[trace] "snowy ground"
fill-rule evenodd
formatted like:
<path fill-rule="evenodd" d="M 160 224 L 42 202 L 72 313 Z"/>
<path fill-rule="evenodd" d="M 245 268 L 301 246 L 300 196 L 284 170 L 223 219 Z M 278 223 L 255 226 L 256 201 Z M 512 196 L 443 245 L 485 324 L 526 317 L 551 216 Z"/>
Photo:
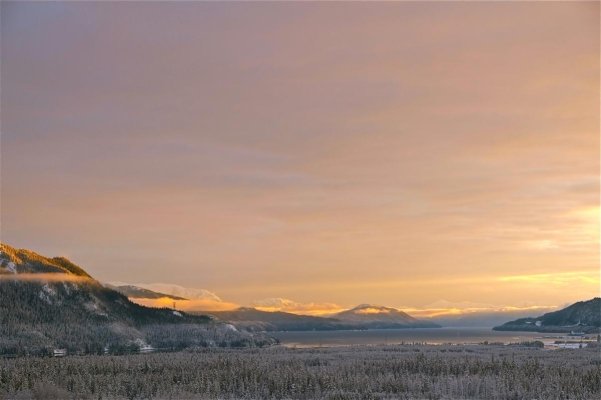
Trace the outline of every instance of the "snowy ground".
<path fill-rule="evenodd" d="M 0 359 L 0 391 L 9 394 L 6 398 L 62 398 L 147 399 L 157 398 L 198 399 L 460 399 L 586 399 L 601 398 L 601 357 L 597 348 L 548 350 L 514 346 L 441 346 L 380 345 L 328 348 L 303 348 L 295 349 L 282 347 L 239 349 L 211 349 L 174 353 L 157 353 L 122 356 L 93 356 L 56 358 L 34 358 Z"/>

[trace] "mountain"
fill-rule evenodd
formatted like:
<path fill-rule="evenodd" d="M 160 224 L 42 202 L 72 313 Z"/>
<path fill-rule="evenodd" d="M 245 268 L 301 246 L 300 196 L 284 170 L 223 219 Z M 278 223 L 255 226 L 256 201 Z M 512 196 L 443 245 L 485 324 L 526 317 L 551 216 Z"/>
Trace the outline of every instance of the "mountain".
<path fill-rule="evenodd" d="M 144 347 L 175 349 L 193 346 L 239 346 L 273 343 L 271 339 L 238 331 L 230 325 L 214 321 L 207 315 L 193 315 L 167 308 L 158 309 L 141 306 L 130 301 L 124 295 L 104 286 L 94 279 L 82 268 L 63 257 L 48 258 L 28 250 L 13 248 L 5 244 L 0 244 L 0 354 L 48 354 L 57 348 L 67 349 L 69 353 L 115 353 L 131 351 Z"/>
<path fill-rule="evenodd" d="M 557 332 L 581 331 L 587 333 L 599 332 L 601 329 L 601 298 L 594 298 L 587 301 L 581 301 L 573 304 L 563 309 L 545 314 L 535 318 L 530 317 L 518 319 L 493 328 L 494 330 L 515 331 Z"/>
<path fill-rule="evenodd" d="M 396 328 L 415 328 L 419 327 L 423 328 L 440 327 L 440 325 L 432 322 L 419 320 L 400 310 L 394 308 L 367 304 L 361 304 L 351 309 L 340 312 L 331 316 L 345 322 L 350 322 L 359 323 L 367 328 L 377 329 Z"/>
<path fill-rule="evenodd" d="M 226 311 L 206 312 L 222 321 L 226 321 L 241 329 L 251 331 L 294 331 L 327 330 L 356 329 L 360 328 L 356 323 L 345 323 L 337 319 L 303 315 L 299 315 L 285 312 L 270 312 L 258 310 L 254 308 L 242 307 L 238 309 L 230 311 Z"/>
<path fill-rule="evenodd" d="M 344 320 L 360 322 L 373 322 L 375 321 L 400 323 L 405 324 L 409 324 L 417 322 L 418 320 L 403 312 L 394 308 L 365 304 L 361 304 L 351 309 L 340 312 L 334 315 L 338 318 Z"/>
<path fill-rule="evenodd" d="M 297 331 L 320 330 L 352 330 L 429 327 L 440 327 L 436 323 L 418 320 L 397 309 L 366 305 L 361 305 L 352 309 L 341 312 L 330 317 L 324 317 L 301 315 L 284 312 L 270 312 L 244 307 L 232 311 L 206 312 L 223 321 L 227 321 L 240 329 L 252 331 Z"/>
<path fill-rule="evenodd" d="M 0 275 L 10 275 L 34 273 L 40 274 L 45 273 L 53 273 L 70 275 L 81 278 L 93 279 L 90 275 L 80 267 L 63 257 L 47 258 L 26 249 L 15 249 L 7 245 L 0 243 Z"/>
<path fill-rule="evenodd" d="M 154 299 L 163 298 L 167 298 L 175 300 L 189 300 L 185 298 L 163 293 L 147 289 L 132 285 L 113 285 L 104 283 L 104 286 L 108 288 L 116 291 L 124 295 L 129 298 Z"/>

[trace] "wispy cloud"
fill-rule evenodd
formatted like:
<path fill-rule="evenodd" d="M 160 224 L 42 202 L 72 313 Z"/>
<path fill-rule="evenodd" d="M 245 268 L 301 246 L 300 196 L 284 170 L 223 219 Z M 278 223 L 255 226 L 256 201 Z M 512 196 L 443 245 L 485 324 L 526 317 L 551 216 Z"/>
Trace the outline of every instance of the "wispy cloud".
<path fill-rule="evenodd" d="M 468 316 L 496 314 L 510 314 L 521 313 L 526 311 L 530 311 L 534 314 L 542 314 L 557 309 L 557 306 L 548 306 L 543 305 L 539 306 L 500 306 L 478 307 L 456 307 L 434 308 L 410 308 L 412 307 L 403 308 L 404 311 L 415 317 L 420 318 L 448 317 L 449 316 Z"/>
<path fill-rule="evenodd" d="M 166 307 L 170 308 L 174 307 L 179 310 L 188 311 L 222 311 L 233 310 L 239 307 L 237 304 L 223 301 L 218 301 L 207 299 L 174 300 L 174 299 L 167 297 L 153 299 L 129 297 L 130 300 L 139 304 L 150 307 Z"/>
<path fill-rule="evenodd" d="M 20 273 L 16 274 L 0 274 L 0 281 L 20 281 L 43 282 L 93 282 L 91 278 L 65 273 Z"/>
<path fill-rule="evenodd" d="M 319 316 L 332 314 L 344 310 L 344 308 L 334 303 L 316 303 L 312 302 L 306 303 L 300 303 L 293 300 L 282 298 L 269 298 L 265 299 L 253 301 L 252 306 L 260 310 L 272 312 L 275 311 L 281 311 L 298 314 L 311 315 Z"/>
<path fill-rule="evenodd" d="M 599 271 L 573 271 L 571 272 L 545 273 L 535 274 L 524 274 L 499 277 L 498 280 L 501 282 L 510 282 L 534 285 L 551 285 L 568 286 L 575 283 L 586 284 L 599 285 L 600 281 L 600 275 Z"/>
<path fill-rule="evenodd" d="M 51 254 L 68 253 L 99 280 L 152 281 L 174 280 L 185 286 L 208 287 L 242 305 L 270 295 L 296 299 L 302 306 L 281 305 L 290 309 L 328 309 L 320 303 L 353 304 L 372 300 L 381 304 L 427 305 L 434 297 L 505 304 L 536 298 L 542 305 L 599 292 L 593 278 L 497 278 L 599 269 L 599 2 L 459 2 L 451 6 L 429 2 L 367 2 L 248 6 L 225 2 L 156 2 L 149 8 L 130 2 L 3 2 L 2 43 L 2 239 Z"/>

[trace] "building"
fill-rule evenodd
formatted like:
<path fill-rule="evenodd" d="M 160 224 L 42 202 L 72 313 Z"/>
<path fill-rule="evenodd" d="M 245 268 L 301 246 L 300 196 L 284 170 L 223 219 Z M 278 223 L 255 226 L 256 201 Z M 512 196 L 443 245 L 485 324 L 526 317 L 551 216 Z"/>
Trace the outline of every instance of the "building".
<path fill-rule="evenodd" d="M 65 349 L 54 349 L 53 352 L 53 356 L 56 357 L 63 357 L 67 355 L 67 350 Z"/>

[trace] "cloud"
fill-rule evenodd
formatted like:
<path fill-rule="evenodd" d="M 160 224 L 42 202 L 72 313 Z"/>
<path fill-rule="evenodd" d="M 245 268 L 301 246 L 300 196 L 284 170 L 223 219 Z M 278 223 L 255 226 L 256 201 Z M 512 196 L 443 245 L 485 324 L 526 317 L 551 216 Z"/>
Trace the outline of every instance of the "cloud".
<path fill-rule="evenodd" d="M 0 281 L 28 281 L 51 282 L 93 282 L 93 279 L 86 277 L 72 274 L 64 273 L 21 273 L 17 274 L 0 274 Z"/>
<path fill-rule="evenodd" d="M 593 207 L 599 205 L 599 37 L 598 4 L 455 4 L 451 7 L 429 3 L 309 5 L 250 7 L 235 4 L 164 2 L 151 6 L 36 2 L 9 2 L 2 30 L 3 118 L 2 239 L 51 252 L 68 252 L 99 279 L 162 281 L 176 278 L 188 285 L 210 287 L 244 304 L 271 295 L 316 302 L 305 305 L 282 304 L 282 309 L 314 310 L 323 302 L 425 305 L 435 296 L 475 301 L 489 299 L 499 304 L 535 298 L 543 304 L 598 292 L 598 285 L 574 281 L 570 287 L 497 280 L 493 277 L 599 268 L 598 220 Z M 458 278 L 484 275 L 481 283 Z M 297 288 L 267 291 L 282 284 Z"/>
<path fill-rule="evenodd" d="M 519 314 L 530 311 L 536 314 L 540 314 L 554 310 L 558 308 L 556 305 L 535 305 L 513 306 L 497 306 L 488 304 L 467 302 L 450 302 L 445 300 L 441 300 L 421 308 L 407 307 L 402 308 L 402 310 L 417 318 L 452 317 L 503 314 Z"/>
<path fill-rule="evenodd" d="M 253 302 L 253 307 L 263 311 L 273 312 L 276 311 L 280 311 L 298 314 L 319 316 L 333 314 L 346 309 L 334 303 L 316 303 L 312 302 L 308 303 L 301 303 L 285 298 L 265 298 L 267 299 L 258 300 Z"/>
<path fill-rule="evenodd" d="M 174 307 L 178 310 L 187 311 L 227 311 L 239 308 L 238 304 L 222 301 L 217 301 L 209 299 L 174 300 L 168 297 L 164 297 L 156 299 L 138 298 L 128 298 L 134 302 L 149 307 L 166 307 L 170 308 Z"/>
<path fill-rule="evenodd" d="M 386 309 L 374 308 L 369 307 L 367 308 L 363 308 L 354 312 L 357 314 L 364 314 L 368 315 L 371 314 L 375 314 L 390 313 L 390 310 Z"/>
<path fill-rule="evenodd" d="M 452 302 L 444 300 L 440 300 L 424 307 L 396 307 L 397 310 L 403 311 L 417 318 L 450 317 L 448 316 L 469 316 L 499 314 L 517 314 L 530 311 L 536 314 L 547 312 L 557 309 L 558 307 L 554 305 L 527 305 L 519 306 L 505 305 L 499 306 L 481 303 L 467 302 Z M 301 303 L 285 298 L 268 298 L 253 302 L 253 306 L 259 310 L 271 312 L 277 311 L 281 311 L 304 315 L 327 316 L 351 308 L 349 307 L 344 307 L 334 303 Z M 383 312 L 380 309 L 368 308 L 361 311 L 366 314 Z"/>
<path fill-rule="evenodd" d="M 600 276 L 599 271 L 570 271 L 572 272 L 548 273 L 515 275 L 499 277 L 498 280 L 502 282 L 510 282 L 519 284 L 540 285 L 548 285 L 569 286 L 576 283 L 583 284 L 589 284 L 598 285 Z"/>

